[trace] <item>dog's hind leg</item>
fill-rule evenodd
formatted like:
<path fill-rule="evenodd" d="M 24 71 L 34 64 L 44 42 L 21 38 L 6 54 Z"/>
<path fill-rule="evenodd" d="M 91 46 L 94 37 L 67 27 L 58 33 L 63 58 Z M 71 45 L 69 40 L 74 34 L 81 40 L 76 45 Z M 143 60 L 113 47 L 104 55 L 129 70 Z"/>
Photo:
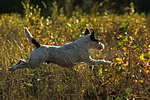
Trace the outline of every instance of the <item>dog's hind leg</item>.
<path fill-rule="evenodd" d="M 9 68 L 9 71 L 13 71 L 17 69 L 24 68 L 29 68 L 33 69 L 39 67 L 42 63 L 43 62 L 39 62 L 33 61 L 35 60 L 25 62 L 21 60 L 19 60 L 15 65 Z"/>
<path fill-rule="evenodd" d="M 15 65 L 9 68 L 9 71 L 13 71 L 17 69 L 24 68 L 29 68 L 28 64 L 26 64 L 28 63 L 21 60 L 19 60 Z"/>
<path fill-rule="evenodd" d="M 16 69 L 16 66 L 20 65 L 21 63 L 25 63 L 25 60 L 24 62 L 21 58 L 15 65 L 9 68 L 9 71 L 12 71 Z"/>
<path fill-rule="evenodd" d="M 25 61 L 24 61 L 21 59 L 13 66 L 18 65 L 21 63 L 25 63 Z"/>

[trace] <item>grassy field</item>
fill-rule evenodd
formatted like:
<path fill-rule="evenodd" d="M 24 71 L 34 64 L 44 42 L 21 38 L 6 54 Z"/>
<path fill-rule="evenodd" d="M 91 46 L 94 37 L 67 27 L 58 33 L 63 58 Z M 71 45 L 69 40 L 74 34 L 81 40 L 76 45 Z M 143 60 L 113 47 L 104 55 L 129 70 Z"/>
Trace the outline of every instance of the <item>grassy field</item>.
<path fill-rule="evenodd" d="M 141 99 L 146 100 L 150 99 L 150 68 L 149 64 L 150 60 L 150 46 L 149 42 L 150 36 L 150 23 L 149 25 L 150 19 L 143 14 L 134 13 L 134 11 L 129 12 L 124 14 L 125 15 L 110 14 L 106 12 L 102 15 L 97 14 L 93 15 L 80 14 L 80 13 L 74 11 L 72 17 L 68 18 L 62 13 L 58 14 L 55 9 L 51 17 L 43 18 L 45 17 L 40 16 L 40 8 L 36 7 L 37 8 L 30 7 L 29 4 L 24 6 L 26 10 L 25 16 L 21 17 L 21 15 L 17 14 L 2 14 L 0 17 L 0 48 L 1 46 L 0 55 L 0 100 L 34 100 L 38 99 L 43 100 L 47 100 L 48 97 L 51 100 L 109 100 L 115 99 L 116 100 L 134 99 L 139 100 Z M 105 49 L 101 52 L 92 50 L 90 51 L 90 55 L 95 59 L 104 59 L 109 60 L 113 62 L 113 66 L 95 66 L 95 70 L 91 71 L 86 64 L 77 63 L 72 69 L 64 68 L 54 64 L 48 64 L 44 63 L 41 67 L 34 69 L 36 70 L 26 69 L 20 69 L 13 72 L 9 72 L 8 68 L 15 64 L 19 59 L 23 59 L 26 61 L 28 60 L 30 53 L 34 48 L 33 44 L 28 41 L 24 33 L 24 27 L 28 27 L 33 36 L 42 44 L 44 44 L 60 46 L 70 42 L 72 42 L 84 36 L 84 32 L 85 28 L 93 28 L 97 36 L 105 45 Z"/>

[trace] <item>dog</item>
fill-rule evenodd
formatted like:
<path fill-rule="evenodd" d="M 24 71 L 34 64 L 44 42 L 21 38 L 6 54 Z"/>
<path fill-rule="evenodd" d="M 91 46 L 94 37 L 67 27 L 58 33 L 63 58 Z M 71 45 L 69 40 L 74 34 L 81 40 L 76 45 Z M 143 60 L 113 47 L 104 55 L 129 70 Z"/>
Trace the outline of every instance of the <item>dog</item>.
<path fill-rule="evenodd" d="M 29 40 L 29 41 L 33 43 L 36 47 L 31 53 L 28 61 L 26 62 L 20 59 L 15 65 L 9 68 L 9 71 L 14 71 L 21 68 L 29 68 L 34 69 L 38 67 L 44 62 L 48 63 L 53 63 L 61 66 L 64 67 L 70 68 L 74 66 L 76 62 L 84 62 L 88 64 L 89 66 L 96 65 L 101 65 L 105 66 L 106 65 L 110 65 L 112 64 L 111 61 L 100 60 L 96 60 L 92 59 L 89 53 L 89 49 L 91 49 L 101 51 L 104 49 L 104 44 L 100 42 L 99 41 L 99 40 L 95 38 L 94 33 L 94 32 L 93 28 L 91 34 L 90 32 L 86 27 L 85 31 L 85 35 L 84 37 L 77 40 L 73 42 L 66 44 L 62 46 L 57 46 L 43 45 L 41 44 L 34 38 L 33 37 L 29 31 L 27 27 L 25 27 L 24 30 L 24 32 Z"/>

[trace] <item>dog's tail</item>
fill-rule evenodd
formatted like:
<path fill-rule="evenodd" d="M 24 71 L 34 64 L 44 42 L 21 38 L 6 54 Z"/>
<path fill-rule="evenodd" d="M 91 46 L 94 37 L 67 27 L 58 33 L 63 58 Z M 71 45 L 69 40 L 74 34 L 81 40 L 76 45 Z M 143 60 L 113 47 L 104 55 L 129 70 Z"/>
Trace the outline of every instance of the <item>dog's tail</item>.
<path fill-rule="evenodd" d="M 29 40 L 31 42 L 38 48 L 41 46 L 39 42 L 34 38 L 33 37 L 29 31 L 27 27 L 25 27 L 24 30 L 24 32 Z"/>

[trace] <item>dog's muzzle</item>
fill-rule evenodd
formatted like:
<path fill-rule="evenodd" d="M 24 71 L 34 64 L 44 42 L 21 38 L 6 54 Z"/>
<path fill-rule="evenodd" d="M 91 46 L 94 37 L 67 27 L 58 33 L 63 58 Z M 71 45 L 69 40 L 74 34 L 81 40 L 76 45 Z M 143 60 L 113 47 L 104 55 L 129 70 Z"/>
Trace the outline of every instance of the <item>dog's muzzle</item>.
<path fill-rule="evenodd" d="M 103 43 L 99 42 L 98 44 L 99 44 L 101 50 L 103 50 L 105 47 Z"/>

